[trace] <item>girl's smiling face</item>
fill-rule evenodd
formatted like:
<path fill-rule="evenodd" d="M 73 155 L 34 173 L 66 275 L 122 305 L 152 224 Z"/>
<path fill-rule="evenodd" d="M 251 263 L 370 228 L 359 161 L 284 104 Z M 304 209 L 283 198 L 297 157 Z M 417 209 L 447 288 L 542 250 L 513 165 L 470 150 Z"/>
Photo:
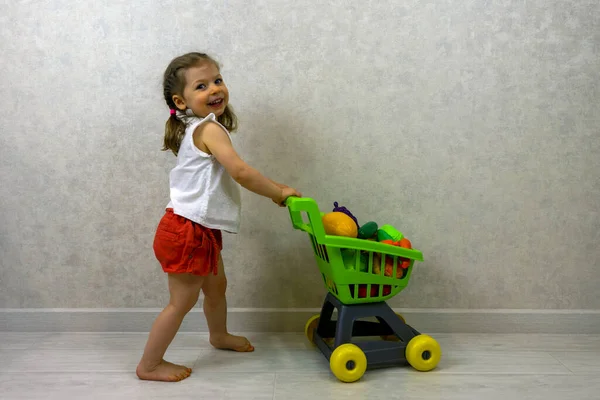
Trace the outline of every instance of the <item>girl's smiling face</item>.
<path fill-rule="evenodd" d="M 183 96 L 174 95 L 173 100 L 175 104 L 181 111 L 185 111 L 186 108 L 190 108 L 197 117 L 205 117 L 211 113 L 218 117 L 224 112 L 229 100 L 229 95 L 228 90 L 216 65 L 210 62 L 204 62 L 196 66 L 187 69 L 184 74 L 186 84 L 183 92 Z"/>

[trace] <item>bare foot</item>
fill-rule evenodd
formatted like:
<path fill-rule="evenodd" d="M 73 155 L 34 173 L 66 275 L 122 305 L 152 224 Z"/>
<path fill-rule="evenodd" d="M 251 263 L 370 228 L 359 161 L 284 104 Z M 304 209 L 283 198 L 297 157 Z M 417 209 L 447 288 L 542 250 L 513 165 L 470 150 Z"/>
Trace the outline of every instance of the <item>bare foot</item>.
<path fill-rule="evenodd" d="M 254 347 L 250 343 L 247 338 L 240 336 L 236 336 L 229 334 L 219 336 L 211 336 L 210 341 L 211 345 L 218 349 L 232 350 L 240 352 L 250 352 L 254 351 Z"/>
<path fill-rule="evenodd" d="M 192 369 L 186 367 L 181 365 L 178 365 L 162 360 L 160 364 L 153 368 L 143 367 L 141 362 L 136 369 L 136 373 L 139 379 L 144 380 L 149 380 L 171 382 L 175 382 L 183 380 L 190 376 Z"/>

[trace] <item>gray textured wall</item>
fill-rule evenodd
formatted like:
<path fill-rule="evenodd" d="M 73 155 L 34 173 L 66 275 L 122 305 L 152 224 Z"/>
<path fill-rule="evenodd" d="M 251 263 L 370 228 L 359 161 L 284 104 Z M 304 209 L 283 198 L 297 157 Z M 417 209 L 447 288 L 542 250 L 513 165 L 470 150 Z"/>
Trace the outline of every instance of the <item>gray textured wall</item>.
<path fill-rule="evenodd" d="M 600 130 L 600 4 L 597 0 L 461 1 L 306 1 L 113 1 L 83 2 L 51 0 L 1 3 L 0 119 L 0 307 L 162 307 L 167 298 L 165 278 L 152 253 L 153 232 L 168 200 L 168 174 L 174 156 L 159 151 L 168 112 L 161 99 L 160 75 L 170 59 L 183 51 L 204 50 L 219 58 L 242 126 L 235 140 L 244 158 L 269 176 L 297 187 L 327 210 L 338 200 L 362 219 L 397 225 L 424 254 L 426 262 L 419 264 L 407 289 L 391 302 L 395 306 L 457 308 L 600 308 Z M 319 307 L 324 291 L 306 236 L 292 229 L 285 209 L 277 209 L 269 200 L 244 192 L 243 233 L 225 238 L 230 307 Z"/>

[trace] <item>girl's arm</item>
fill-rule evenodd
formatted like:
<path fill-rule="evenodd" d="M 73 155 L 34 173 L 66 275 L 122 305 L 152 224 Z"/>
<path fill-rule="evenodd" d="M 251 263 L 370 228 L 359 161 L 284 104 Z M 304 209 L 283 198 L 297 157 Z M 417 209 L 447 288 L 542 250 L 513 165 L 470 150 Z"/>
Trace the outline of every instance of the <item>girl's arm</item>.
<path fill-rule="evenodd" d="M 203 144 L 215 158 L 219 161 L 234 180 L 247 189 L 262 196 L 272 199 L 275 203 L 280 204 L 285 201 L 285 197 L 289 196 L 288 190 L 284 190 L 285 185 L 281 186 L 268 178 L 242 160 L 233 147 L 231 141 L 226 133 L 221 127 L 214 123 L 208 123 L 200 126 L 194 133 L 194 142 L 200 148 L 199 144 Z"/>
<path fill-rule="evenodd" d="M 268 178 L 269 180 L 280 188 L 287 188 L 288 186 L 284 184 L 282 184 L 272 180 L 273 179 Z"/>

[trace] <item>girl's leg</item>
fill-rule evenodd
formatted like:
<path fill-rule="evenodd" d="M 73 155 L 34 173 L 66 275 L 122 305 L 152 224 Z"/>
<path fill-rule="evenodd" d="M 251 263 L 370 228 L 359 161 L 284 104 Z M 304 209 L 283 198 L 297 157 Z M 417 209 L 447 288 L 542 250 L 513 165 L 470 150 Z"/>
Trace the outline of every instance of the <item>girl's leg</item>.
<path fill-rule="evenodd" d="M 179 381 L 188 377 L 191 373 L 191 369 L 167 362 L 162 358 L 176 334 L 185 316 L 194 306 L 198 300 L 200 290 L 205 279 L 206 278 L 189 274 L 169 274 L 168 279 L 170 295 L 170 302 L 158 316 L 152 328 L 141 360 L 136 371 L 138 378 L 145 380 L 172 381 Z"/>
<path fill-rule="evenodd" d="M 227 281 L 224 270 L 223 260 L 219 256 L 219 262 L 218 273 L 216 276 L 211 274 L 205 278 L 202 289 L 205 296 L 203 307 L 210 334 L 210 342 L 215 348 L 233 350 L 243 352 L 250 352 L 255 349 L 246 338 L 229 334 L 226 327 L 227 311 L 226 293 Z"/>

